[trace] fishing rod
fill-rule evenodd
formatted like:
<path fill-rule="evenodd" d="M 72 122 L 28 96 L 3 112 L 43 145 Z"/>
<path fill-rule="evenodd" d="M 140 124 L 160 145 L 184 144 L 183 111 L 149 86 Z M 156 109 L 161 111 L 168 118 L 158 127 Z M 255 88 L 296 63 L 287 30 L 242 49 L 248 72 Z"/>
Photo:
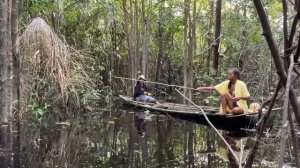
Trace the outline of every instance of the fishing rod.
<path fill-rule="evenodd" d="M 165 86 L 174 87 L 180 88 L 193 90 L 198 91 L 197 89 L 189 87 L 182 86 L 176 85 L 171 85 L 163 83 L 155 82 L 151 81 L 147 81 L 147 80 L 144 82 L 149 83 L 156 84 Z M 137 79 L 129 78 L 121 77 L 113 76 L 113 75 L 110 77 L 118 79 L 122 79 L 134 81 L 140 81 Z"/>

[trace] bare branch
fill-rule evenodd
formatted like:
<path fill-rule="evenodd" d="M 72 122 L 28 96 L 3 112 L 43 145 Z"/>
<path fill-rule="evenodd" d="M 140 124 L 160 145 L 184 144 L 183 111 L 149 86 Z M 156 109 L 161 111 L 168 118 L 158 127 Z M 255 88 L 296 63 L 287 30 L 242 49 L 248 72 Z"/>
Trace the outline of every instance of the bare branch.
<path fill-rule="evenodd" d="M 297 136 L 295 131 L 294 124 L 292 118 L 292 113 L 290 109 L 289 110 L 288 117 L 290 125 L 290 129 L 292 137 L 293 149 L 295 159 L 296 165 L 296 167 L 300 168 L 298 167 L 300 167 L 300 163 L 299 163 L 300 161 L 299 156 L 298 143 Z"/>
<path fill-rule="evenodd" d="M 273 36 L 269 20 L 265 10 L 261 1 L 262 0 L 253 0 L 255 6 L 263 29 L 264 34 L 268 44 L 271 54 L 277 70 L 277 72 L 282 82 L 286 82 L 287 78 L 287 75 L 283 65 L 283 63 L 280 56 L 278 48 L 273 37 Z M 300 108 L 296 100 L 296 96 L 294 91 L 291 87 L 290 92 L 290 101 L 293 108 L 294 113 L 298 123 L 300 126 Z"/>
<path fill-rule="evenodd" d="M 289 127 L 287 117 L 288 119 L 289 102 L 289 98 L 291 82 L 291 78 L 294 64 L 293 57 L 293 55 L 290 55 L 290 64 L 288 72 L 288 76 L 286 84 L 286 89 L 284 99 L 284 107 L 282 121 L 281 139 L 280 146 L 280 152 L 278 164 L 278 167 L 282 167 L 283 166 L 283 162 L 285 154 L 285 148 L 287 135 L 287 131 Z"/>
<path fill-rule="evenodd" d="M 257 129 L 256 138 L 256 139 L 251 151 L 250 150 L 250 155 L 248 156 L 247 161 L 245 167 L 246 168 L 251 168 L 251 166 L 254 160 L 256 152 L 257 152 L 259 144 L 259 141 L 262 135 L 264 129 L 266 125 L 266 121 L 268 120 L 270 114 L 275 103 L 275 101 L 279 91 L 283 86 L 282 82 L 280 80 L 277 85 L 276 91 L 275 92 L 271 100 L 271 102 L 268 110 L 265 115 L 261 118 L 261 121 L 259 121 L 259 125 Z M 263 105 L 260 110 L 261 111 L 263 107 Z M 262 122 L 261 124 L 260 122 Z"/>
<path fill-rule="evenodd" d="M 291 48 L 293 43 L 293 41 L 295 34 L 298 21 L 299 17 L 299 14 L 297 14 L 294 18 L 291 29 L 289 39 L 288 48 Z M 296 49 L 295 47 L 294 49 Z"/>

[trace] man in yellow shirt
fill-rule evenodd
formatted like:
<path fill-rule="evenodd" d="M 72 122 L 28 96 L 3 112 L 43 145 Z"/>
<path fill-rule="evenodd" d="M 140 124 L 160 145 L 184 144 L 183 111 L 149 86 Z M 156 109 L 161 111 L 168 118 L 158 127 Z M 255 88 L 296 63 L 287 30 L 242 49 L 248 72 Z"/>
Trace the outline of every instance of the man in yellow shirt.
<path fill-rule="evenodd" d="M 220 100 L 220 114 L 239 114 L 248 113 L 248 108 L 247 101 L 250 97 L 246 84 L 242 81 L 238 79 L 240 79 L 240 72 L 237 68 L 233 68 L 228 70 L 228 74 L 227 75 L 229 80 L 227 80 L 215 86 L 205 87 L 199 87 L 195 90 L 206 92 L 215 91 L 215 90 L 221 95 Z"/>

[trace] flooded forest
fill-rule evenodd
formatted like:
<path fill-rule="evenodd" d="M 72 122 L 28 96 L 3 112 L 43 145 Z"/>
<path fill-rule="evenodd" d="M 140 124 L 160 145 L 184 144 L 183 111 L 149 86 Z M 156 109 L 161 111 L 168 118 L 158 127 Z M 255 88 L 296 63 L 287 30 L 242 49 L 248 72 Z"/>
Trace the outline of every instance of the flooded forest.
<path fill-rule="evenodd" d="M 271 168 L 275 167 L 300 168 L 300 23 L 300 0 L 115 0 L 0 0 L 0 168 L 243 168 Z"/>

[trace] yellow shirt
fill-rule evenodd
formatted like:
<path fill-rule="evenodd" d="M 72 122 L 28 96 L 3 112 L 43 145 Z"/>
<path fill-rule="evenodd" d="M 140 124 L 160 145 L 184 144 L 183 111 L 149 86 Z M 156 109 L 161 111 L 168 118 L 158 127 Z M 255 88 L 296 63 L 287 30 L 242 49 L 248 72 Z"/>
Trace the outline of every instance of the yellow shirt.
<path fill-rule="evenodd" d="M 234 94 L 235 92 L 235 97 L 243 97 L 250 96 L 250 92 L 249 94 L 246 84 L 243 81 L 237 80 L 235 85 Z M 217 90 L 220 95 L 228 93 L 230 95 L 228 90 L 229 80 L 227 80 L 215 86 L 216 91 Z M 237 105 L 243 109 L 244 111 L 244 113 L 248 113 L 248 106 L 246 100 L 239 100 L 238 102 L 237 100 Z M 223 112 L 222 106 L 220 104 L 220 112 Z M 228 112 L 229 112 L 233 111 L 227 107 Z"/>

